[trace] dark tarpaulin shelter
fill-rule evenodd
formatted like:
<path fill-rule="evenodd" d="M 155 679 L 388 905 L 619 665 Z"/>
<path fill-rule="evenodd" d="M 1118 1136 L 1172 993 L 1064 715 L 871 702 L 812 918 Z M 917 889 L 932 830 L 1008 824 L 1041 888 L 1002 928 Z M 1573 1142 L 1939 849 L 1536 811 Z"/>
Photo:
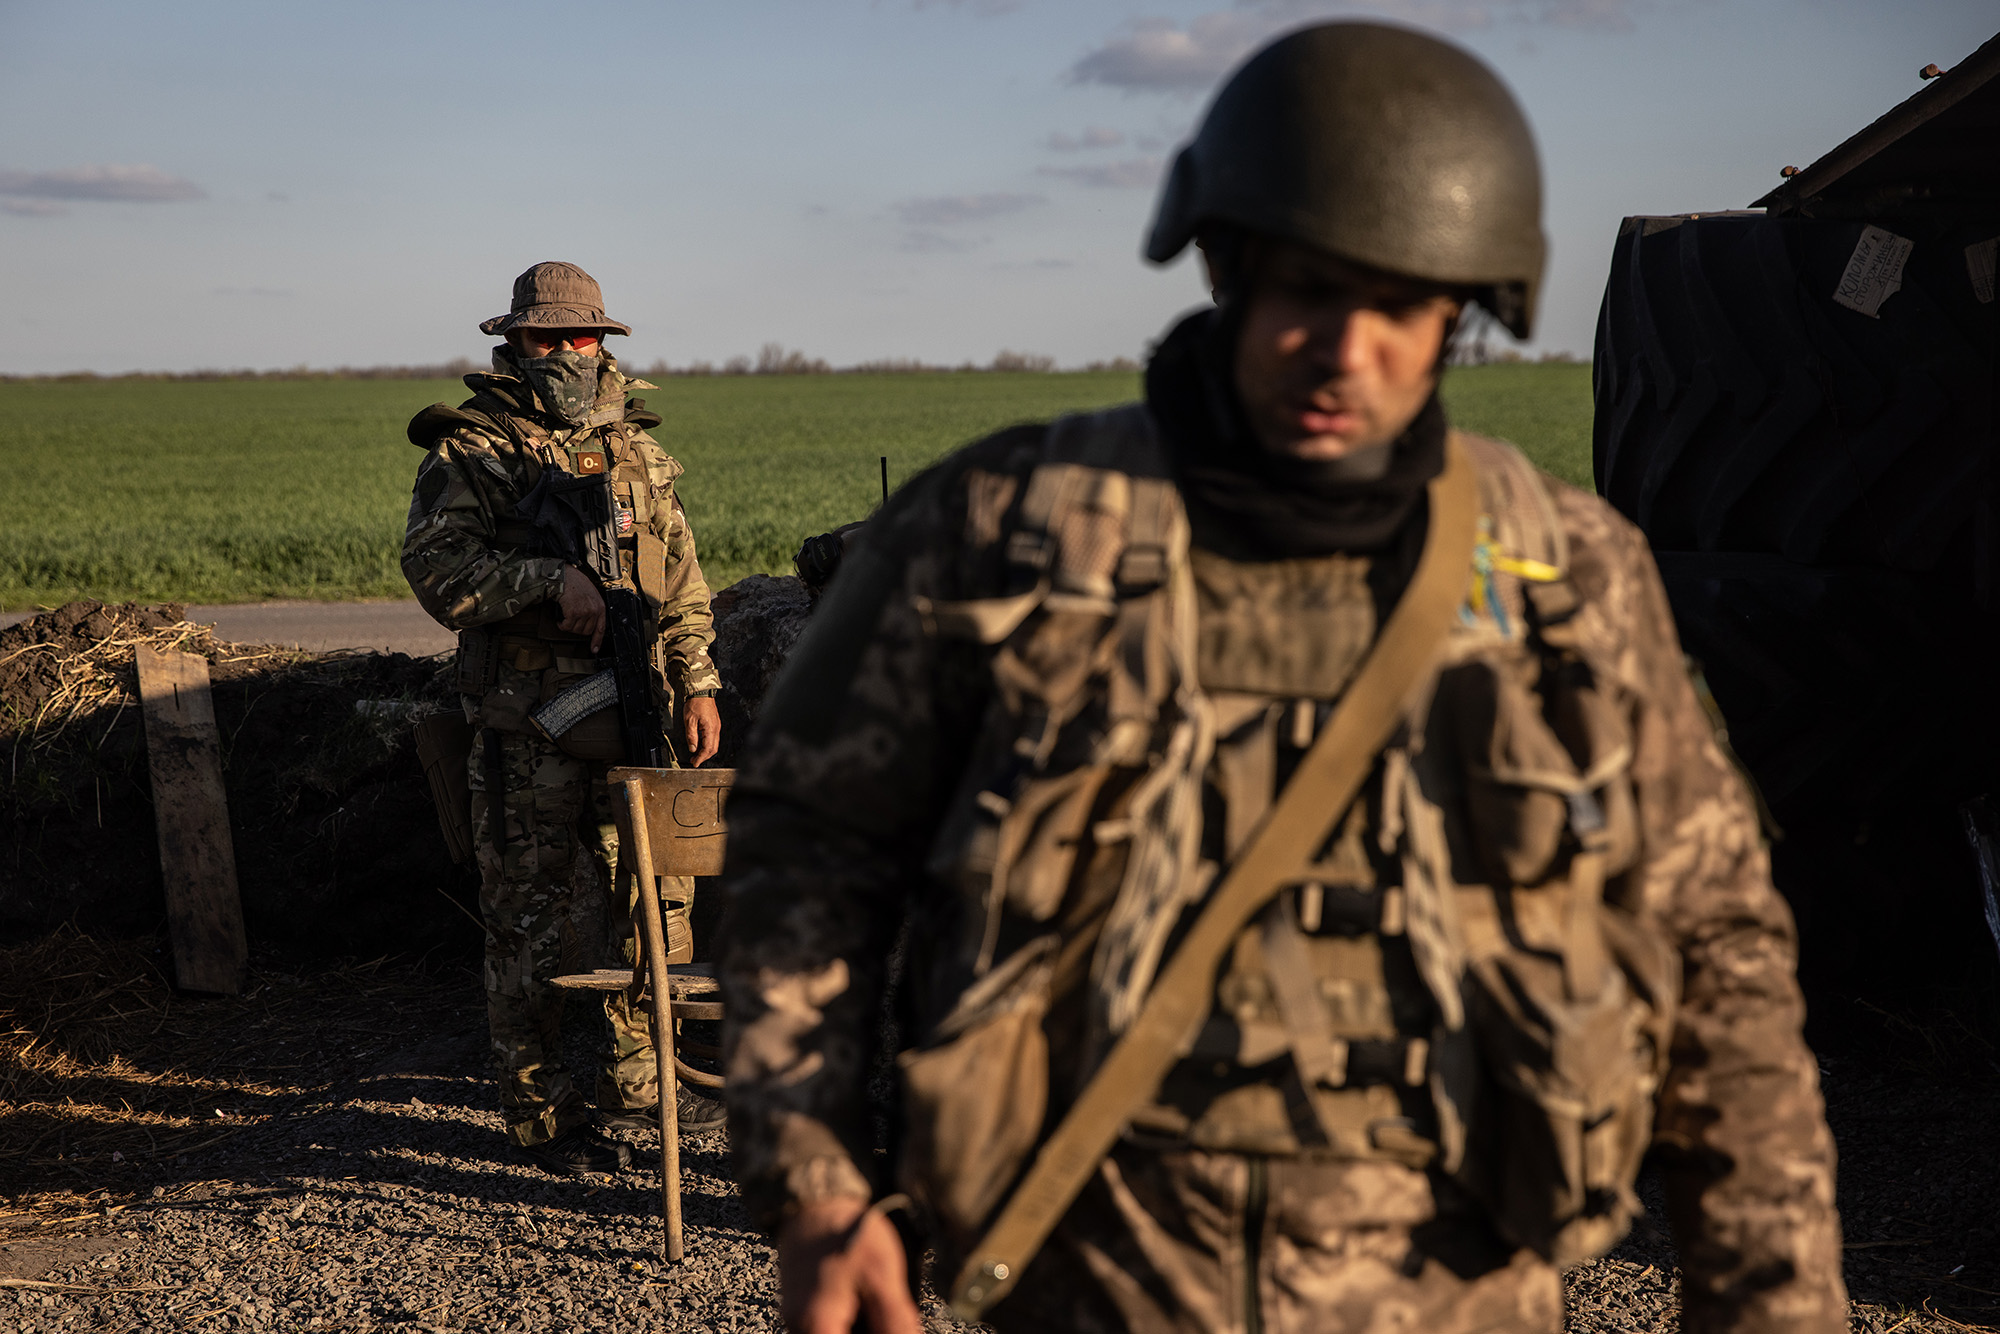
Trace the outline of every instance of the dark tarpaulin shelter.
<path fill-rule="evenodd" d="M 1951 946 L 1969 950 L 1967 969 L 1993 966 L 1961 805 L 2000 788 L 2000 690 L 1995 690 L 2000 603 L 2000 303 L 1995 302 L 1994 257 L 2000 234 L 2000 36 L 1742 211 L 1625 219 L 1616 243 L 1596 340 L 1594 461 L 1598 489 L 1643 530 L 1656 553 L 1686 648 L 1702 664 L 1738 751 L 1788 835 L 1774 853 L 1780 882 L 1800 914 L 1809 978 L 1877 974 L 1888 957 L 1928 971 Z"/>

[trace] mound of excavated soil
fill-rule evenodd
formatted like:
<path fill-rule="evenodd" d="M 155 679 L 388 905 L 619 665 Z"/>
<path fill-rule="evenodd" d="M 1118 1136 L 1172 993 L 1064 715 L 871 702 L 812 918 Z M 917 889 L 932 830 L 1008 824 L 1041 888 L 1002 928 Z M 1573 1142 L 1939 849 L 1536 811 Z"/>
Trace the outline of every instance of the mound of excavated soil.
<path fill-rule="evenodd" d="M 716 593 L 711 601 L 717 633 L 712 655 L 723 684 L 717 702 L 723 725 L 723 746 L 714 763 L 718 768 L 735 766 L 763 700 L 804 629 L 812 606 L 805 585 L 795 576 L 752 575 Z"/>
<path fill-rule="evenodd" d="M 209 663 L 246 924 L 253 938 L 339 952 L 414 950 L 475 939 L 467 916 L 473 882 L 446 854 L 408 728 L 411 714 L 451 703 L 438 662 L 393 654 L 315 655 L 215 641 L 207 628 L 182 621 L 180 605 L 146 606 L 78 602 L 0 631 L 0 738 L 11 780 L 0 800 L 0 817 L 15 834 L 0 858 L 0 933 L 19 940 L 68 920 L 95 934 L 129 934 L 153 930 L 165 911 L 133 654 L 139 644 L 197 654 Z"/>
<path fill-rule="evenodd" d="M 0 748 L 10 780 L 0 799 L 0 819 L 15 835 L 0 852 L 0 941 L 31 939 L 64 922 L 109 937 L 150 932 L 164 922 L 164 901 L 133 655 L 138 645 L 196 653 L 209 663 L 242 899 L 250 938 L 325 954 L 419 953 L 444 944 L 467 951 L 477 949 L 476 876 L 450 862 L 412 740 L 411 718 L 458 702 L 448 683 L 448 660 L 358 652 L 324 655 L 217 641 L 209 628 L 184 621 L 182 605 L 109 605 L 85 600 L 0 630 Z M 718 765 L 734 761 L 767 689 L 805 625 L 809 602 L 797 578 L 754 576 L 717 593 L 714 600 L 726 746 Z"/>

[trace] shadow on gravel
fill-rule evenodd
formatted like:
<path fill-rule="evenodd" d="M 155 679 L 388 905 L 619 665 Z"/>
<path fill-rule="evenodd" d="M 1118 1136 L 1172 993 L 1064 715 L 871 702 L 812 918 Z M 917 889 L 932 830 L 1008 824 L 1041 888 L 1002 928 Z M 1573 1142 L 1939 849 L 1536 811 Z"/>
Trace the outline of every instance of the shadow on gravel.
<path fill-rule="evenodd" d="M 1840 1195 L 1845 1233 L 1847 1278 L 1854 1300 L 1917 1318 L 1908 1328 L 1925 1328 L 1921 1321 L 1939 1315 L 1966 1328 L 2000 1327 L 2000 1087 L 2000 1061 L 1991 1024 L 1979 1017 L 1994 1007 L 1990 995 L 1949 996 L 1922 1008 L 1887 1009 L 1855 1001 L 1841 1041 L 1828 1044 L 1822 1054 L 1829 1119 L 1841 1152 Z"/>
<path fill-rule="evenodd" d="M 661 1270 L 656 1135 L 630 1134 L 636 1169 L 615 1178 L 556 1179 L 525 1163 L 504 1143 L 488 1070 L 480 979 L 467 962 L 310 965 L 259 952 L 240 1000 L 188 999 L 166 986 L 156 940 L 100 942 L 66 930 L 0 956 L 0 1328 L 65 1328 L 210 1328 L 217 1313 L 233 1314 L 237 1328 L 374 1328 L 775 1329 L 772 1259 L 736 1197 L 723 1133 L 686 1137 L 681 1144 L 690 1263 Z M 1856 1332 L 1938 1334 L 2000 1324 L 2000 1156 L 1993 1153 L 2000 1071 L 1986 1025 L 1939 1003 L 1900 1012 L 1854 1004 L 1822 1056 L 1829 1113 L 1842 1153 L 1841 1189 Z M 1655 1186 L 1646 1182 L 1649 1218 L 1616 1252 L 1568 1277 L 1571 1331 L 1673 1331 L 1677 1304 L 1673 1254 Z M 600 1020 L 587 1003 L 569 1011 L 564 1044 L 573 1069 L 588 1082 Z"/>
<path fill-rule="evenodd" d="M 769 1329 L 775 1326 L 771 1257 L 737 1202 L 720 1131 L 682 1141 L 689 1263 L 662 1268 L 656 1135 L 632 1135 L 637 1170 L 611 1177 L 553 1178 L 516 1156 L 504 1141 L 485 1049 L 483 992 L 471 966 L 383 962 L 305 967 L 260 950 L 241 999 L 191 999 L 174 994 L 161 975 L 156 940 L 102 942 L 65 930 L 0 957 L 0 1329 L 319 1329 Z M 566 1045 L 586 1078 L 598 1021 L 592 1006 L 576 1006 L 565 1026 Z"/>

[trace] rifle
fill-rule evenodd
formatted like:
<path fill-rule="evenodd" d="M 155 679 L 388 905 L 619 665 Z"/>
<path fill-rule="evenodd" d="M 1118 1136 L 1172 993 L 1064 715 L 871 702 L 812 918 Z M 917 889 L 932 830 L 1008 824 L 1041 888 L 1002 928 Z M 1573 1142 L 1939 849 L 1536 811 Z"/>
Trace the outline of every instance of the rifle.
<path fill-rule="evenodd" d="M 614 704 L 618 709 L 626 764 L 648 767 L 659 766 L 665 730 L 651 683 L 651 642 L 643 600 L 632 589 L 616 585 L 622 574 L 617 544 L 618 521 L 609 472 L 578 477 L 551 463 L 533 489 L 518 504 L 515 511 L 539 530 L 541 551 L 574 564 L 596 583 L 604 599 L 612 665 L 565 691 L 532 712 L 533 722 L 553 742 L 584 718 Z"/>
<path fill-rule="evenodd" d="M 625 588 L 602 589 L 607 611 L 607 638 L 611 641 L 616 692 L 621 713 L 621 729 L 629 766 L 659 767 L 665 730 L 652 687 L 650 641 L 644 619 L 645 604 L 636 592 Z"/>

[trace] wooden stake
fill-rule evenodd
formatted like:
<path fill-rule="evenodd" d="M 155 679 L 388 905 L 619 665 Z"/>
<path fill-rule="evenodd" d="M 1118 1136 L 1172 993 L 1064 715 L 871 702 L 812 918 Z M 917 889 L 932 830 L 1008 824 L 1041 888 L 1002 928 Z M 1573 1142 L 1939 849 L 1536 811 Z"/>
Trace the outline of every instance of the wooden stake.
<path fill-rule="evenodd" d="M 677 1112 L 677 1083 L 667 950 L 655 878 L 643 779 L 626 778 L 624 788 L 630 819 L 633 864 L 639 876 L 635 910 L 640 919 L 650 983 L 651 1025 L 659 1090 L 658 1112 L 662 1149 L 661 1188 L 665 1224 L 664 1257 L 668 1264 L 679 1264 L 684 1254 L 681 1204 Z"/>
<path fill-rule="evenodd" d="M 140 647 L 135 651 L 169 926 L 178 985 L 185 990 L 227 994 L 239 994 L 247 949 L 207 663 L 199 656 Z"/>

